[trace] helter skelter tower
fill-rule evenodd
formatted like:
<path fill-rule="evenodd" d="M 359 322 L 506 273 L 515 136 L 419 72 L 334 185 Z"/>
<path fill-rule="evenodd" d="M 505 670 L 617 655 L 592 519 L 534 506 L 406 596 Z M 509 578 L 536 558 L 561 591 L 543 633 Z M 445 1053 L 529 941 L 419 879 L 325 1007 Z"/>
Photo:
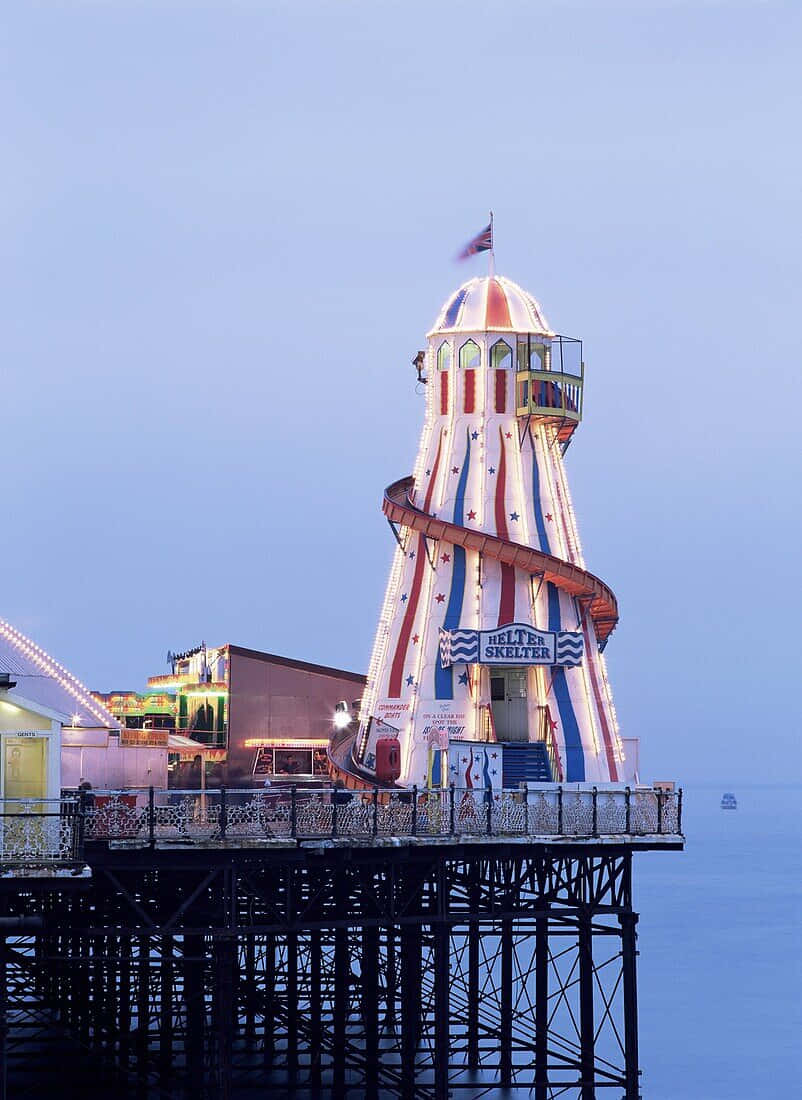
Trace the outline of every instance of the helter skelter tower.
<path fill-rule="evenodd" d="M 500 276 L 470 279 L 447 300 L 427 337 L 425 422 L 413 475 L 388 487 L 382 507 L 399 538 L 375 642 L 352 760 L 366 775 L 384 779 L 382 744 L 398 738 L 401 783 L 512 786 L 511 778 L 600 783 L 636 780 L 636 753 L 620 737 L 602 650 L 619 617 L 614 593 L 585 567 L 562 458 L 582 415 L 584 371 L 581 341 L 554 333 L 537 301 L 517 284 Z M 487 744 L 530 745 L 530 760 L 516 770 Z"/>

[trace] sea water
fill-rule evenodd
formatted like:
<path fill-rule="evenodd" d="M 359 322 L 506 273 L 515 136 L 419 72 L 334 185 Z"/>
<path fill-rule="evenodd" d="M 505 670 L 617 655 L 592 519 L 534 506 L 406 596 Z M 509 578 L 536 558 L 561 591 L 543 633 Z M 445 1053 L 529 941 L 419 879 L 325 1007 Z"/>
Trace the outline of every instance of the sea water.
<path fill-rule="evenodd" d="M 640 913 L 638 949 L 640 1056 L 644 1100 L 741 1100 L 802 1097 L 802 786 L 702 787 L 685 787 L 683 826 L 688 842 L 684 853 L 645 853 L 634 858 L 635 907 Z M 737 811 L 719 809 L 723 790 L 732 790 L 738 801 Z"/>

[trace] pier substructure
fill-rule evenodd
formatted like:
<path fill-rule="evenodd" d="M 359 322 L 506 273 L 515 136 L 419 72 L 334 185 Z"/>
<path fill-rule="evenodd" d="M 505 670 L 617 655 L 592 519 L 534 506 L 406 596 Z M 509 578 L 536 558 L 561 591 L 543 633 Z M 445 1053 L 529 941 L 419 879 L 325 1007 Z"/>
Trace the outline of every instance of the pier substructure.
<path fill-rule="evenodd" d="M 114 1074 L 118 1096 L 222 1098 L 252 1095 L 286 1097 L 418 1097 L 442 1100 L 447 1096 L 618 1097 L 637 1100 L 639 1093 L 636 992 L 636 915 L 632 912 L 631 867 L 633 845 L 590 842 L 550 844 L 517 842 L 278 846 L 268 850 L 98 848 L 87 853 L 93 880 L 81 891 L 5 895 L 6 913 L 42 916 L 43 930 L 16 935 L 6 953 L 8 1022 L 31 989 L 57 1034 L 71 1036 L 104 1074 Z"/>

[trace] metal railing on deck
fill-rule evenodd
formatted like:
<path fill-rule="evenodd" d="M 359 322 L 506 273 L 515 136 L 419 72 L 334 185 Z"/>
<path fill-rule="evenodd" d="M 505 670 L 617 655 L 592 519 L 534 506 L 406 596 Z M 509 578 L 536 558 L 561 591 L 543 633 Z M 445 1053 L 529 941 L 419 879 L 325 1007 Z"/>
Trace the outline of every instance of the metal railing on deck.
<path fill-rule="evenodd" d="M 550 785 L 510 791 L 492 791 L 459 788 L 391 790 L 376 788 L 358 793 L 335 788 L 216 789 L 203 791 L 159 791 L 153 790 L 93 791 L 83 808 L 83 834 L 87 841 L 206 841 L 247 842 L 276 838 L 303 840 L 349 838 L 359 840 L 388 837 L 526 836 L 539 837 L 576 837 L 681 835 L 682 793 L 653 789 L 579 789 Z"/>
<path fill-rule="evenodd" d="M 81 856 L 81 822 L 78 798 L 50 799 L 0 800 L 0 865 L 38 865 L 75 863 Z"/>

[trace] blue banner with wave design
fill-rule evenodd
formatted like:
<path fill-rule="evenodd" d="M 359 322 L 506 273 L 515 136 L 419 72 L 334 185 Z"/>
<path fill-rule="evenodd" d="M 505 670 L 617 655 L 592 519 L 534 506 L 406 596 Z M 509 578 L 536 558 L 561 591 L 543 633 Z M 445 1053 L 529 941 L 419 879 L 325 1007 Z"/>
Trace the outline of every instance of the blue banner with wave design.
<path fill-rule="evenodd" d="M 581 663 L 584 652 L 582 633 L 567 631 L 540 631 L 528 624 L 512 623 L 494 629 L 481 631 L 466 629 L 440 630 L 440 666 L 445 669 L 456 663 L 475 663 L 493 665 L 556 665 L 573 668 Z"/>

